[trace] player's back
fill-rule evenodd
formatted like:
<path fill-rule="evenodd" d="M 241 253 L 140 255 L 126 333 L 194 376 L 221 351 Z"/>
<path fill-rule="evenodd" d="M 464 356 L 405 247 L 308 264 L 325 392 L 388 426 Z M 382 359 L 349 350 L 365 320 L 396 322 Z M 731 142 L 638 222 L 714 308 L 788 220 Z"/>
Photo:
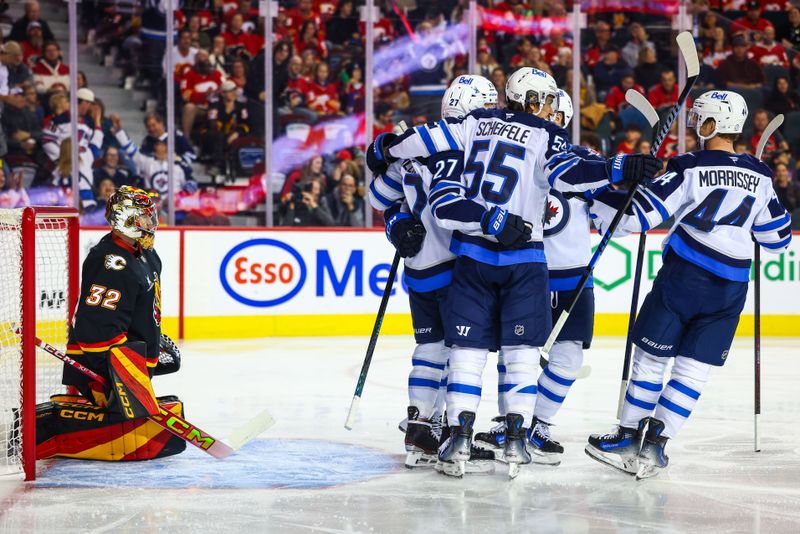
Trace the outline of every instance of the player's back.
<path fill-rule="evenodd" d="M 683 258 L 727 279 L 748 282 L 752 249 L 752 231 L 763 247 L 772 248 L 784 248 L 791 238 L 788 216 L 775 195 L 769 167 L 751 155 L 714 150 L 705 150 L 672 158 L 667 172 L 645 189 L 645 195 L 654 210 L 666 212 L 660 216 L 666 220 L 667 204 L 674 215 L 674 223 L 665 242 L 665 250 L 670 249 Z M 780 231 L 780 236 L 769 237 L 769 232 Z"/>

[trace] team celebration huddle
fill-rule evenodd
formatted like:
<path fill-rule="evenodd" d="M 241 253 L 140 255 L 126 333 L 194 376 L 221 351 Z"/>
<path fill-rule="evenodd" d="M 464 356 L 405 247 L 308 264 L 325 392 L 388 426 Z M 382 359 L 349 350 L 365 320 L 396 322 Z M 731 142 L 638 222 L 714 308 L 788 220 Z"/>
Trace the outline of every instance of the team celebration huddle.
<path fill-rule="evenodd" d="M 709 91 L 696 98 L 689 110 L 688 126 L 698 134 L 699 150 L 670 158 L 665 166 L 655 157 L 699 73 L 691 35 L 680 34 L 678 41 L 689 76 L 675 107 L 662 120 L 640 93 L 626 95 L 655 127 L 651 154 L 619 154 L 607 159 L 588 148 L 572 144 L 566 129 L 573 115 L 573 102 L 549 74 L 534 68 L 520 68 L 507 79 L 505 109 L 497 109 L 497 91 L 488 79 L 474 75 L 457 76 L 444 94 L 439 121 L 380 135 L 367 151 L 367 164 L 376 176 L 369 189 L 370 203 L 384 214 L 387 237 L 404 261 L 416 345 L 409 377 L 407 418 L 403 423 L 407 468 L 429 467 L 453 477 L 493 470 L 497 461 L 507 464 L 512 479 L 524 464 L 559 465 L 564 447 L 550 431 L 571 388 L 580 386 L 584 356 L 592 341 L 594 306 L 591 272 L 611 238 L 669 224 L 663 244 L 663 263 L 628 335 L 635 348 L 625 366 L 618 426 L 607 433 L 590 434 L 583 446 L 588 457 L 640 479 L 656 476 L 668 466 L 667 442 L 676 438 L 699 399 L 714 367 L 724 365 L 746 300 L 754 239 L 765 252 L 781 253 L 791 241 L 790 217 L 773 192 L 771 168 L 752 155 L 735 153 L 734 146 L 749 114 L 744 98 L 730 89 Z M 484 387 L 482 376 L 490 352 L 497 353 L 498 399 L 496 426 L 481 433 L 474 426 Z M 603 238 L 593 254 L 590 229 L 593 224 Z"/>

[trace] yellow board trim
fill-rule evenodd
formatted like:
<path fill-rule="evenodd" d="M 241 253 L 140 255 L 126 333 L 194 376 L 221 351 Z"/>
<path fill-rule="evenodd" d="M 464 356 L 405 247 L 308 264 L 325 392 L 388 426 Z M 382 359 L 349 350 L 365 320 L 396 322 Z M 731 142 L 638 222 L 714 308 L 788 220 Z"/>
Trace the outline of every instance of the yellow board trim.
<path fill-rule="evenodd" d="M 185 339 L 214 339 L 282 337 L 337 336 L 367 336 L 371 333 L 375 319 L 375 314 L 357 314 L 353 315 L 310 315 L 186 317 L 184 325 Z M 763 336 L 799 336 L 800 332 L 797 315 L 762 315 L 761 326 Z M 599 336 L 625 336 L 627 331 L 628 314 L 597 314 L 595 318 L 594 335 Z M 380 333 L 387 335 L 411 335 L 413 331 L 410 314 L 386 314 Z M 736 336 L 753 336 L 753 315 L 742 315 Z"/>

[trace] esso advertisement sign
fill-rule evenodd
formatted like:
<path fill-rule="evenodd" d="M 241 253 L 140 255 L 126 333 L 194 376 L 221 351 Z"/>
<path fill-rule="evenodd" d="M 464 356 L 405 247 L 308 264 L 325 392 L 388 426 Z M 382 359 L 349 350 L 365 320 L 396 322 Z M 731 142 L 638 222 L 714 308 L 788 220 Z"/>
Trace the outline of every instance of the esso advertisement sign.
<path fill-rule="evenodd" d="M 279 305 L 293 298 L 303 287 L 307 274 L 306 265 L 301 255 L 292 247 L 284 242 L 266 238 L 258 238 L 243 242 L 232 248 L 222 260 L 219 273 L 221 284 L 230 297 L 243 304 L 256 307 L 267 307 Z"/>

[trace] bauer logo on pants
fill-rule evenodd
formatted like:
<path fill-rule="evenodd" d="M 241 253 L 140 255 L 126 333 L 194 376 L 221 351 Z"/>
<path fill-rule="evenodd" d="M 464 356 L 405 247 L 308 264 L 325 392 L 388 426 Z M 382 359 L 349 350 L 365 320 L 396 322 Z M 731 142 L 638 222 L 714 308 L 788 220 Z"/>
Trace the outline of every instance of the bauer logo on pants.
<path fill-rule="evenodd" d="M 235 246 L 226 254 L 221 263 L 219 273 L 221 283 L 226 292 L 235 300 L 247 306 L 262 307 L 276 306 L 293 298 L 303 287 L 306 277 L 306 265 L 301 255 L 294 248 L 283 242 L 271 239 L 261 238 L 246 241 Z"/>

